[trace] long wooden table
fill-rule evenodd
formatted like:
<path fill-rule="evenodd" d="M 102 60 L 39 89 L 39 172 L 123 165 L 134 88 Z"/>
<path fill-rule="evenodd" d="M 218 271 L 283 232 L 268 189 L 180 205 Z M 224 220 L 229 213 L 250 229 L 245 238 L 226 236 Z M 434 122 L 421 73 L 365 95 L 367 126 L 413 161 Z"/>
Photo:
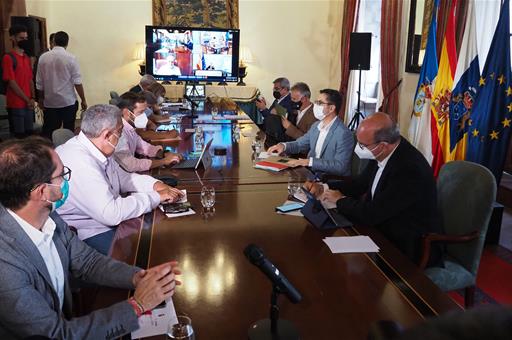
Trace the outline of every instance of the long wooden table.
<path fill-rule="evenodd" d="M 287 200 L 287 183 L 291 173 L 270 173 L 252 168 L 250 144 L 251 138 L 241 136 L 238 143 L 232 142 L 228 157 L 232 161 L 223 168 L 200 172 L 201 183 L 216 186 L 217 192 L 214 216 L 203 214 L 198 191 L 199 180 L 193 170 L 159 170 L 158 174 L 173 174 L 180 178 L 180 187 L 189 189 L 189 199 L 197 213 L 191 216 L 168 219 L 160 210 L 123 223 L 117 230 L 112 253 L 112 257 L 143 267 L 150 267 L 171 260 L 178 260 L 182 269 L 183 286 L 178 288 L 173 299 L 177 312 L 191 317 L 197 339 L 246 339 L 249 326 L 255 321 L 268 317 L 271 284 L 265 276 L 243 256 L 243 250 L 250 242 L 260 246 L 268 258 L 280 269 L 302 294 L 304 300 L 294 306 L 284 296 L 280 297 L 281 318 L 289 320 L 298 328 L 302 339 L 365 339 L 372 323 L 379 320 L 394 320 L 406 327 L 410 327 L 429 317 L 460 308 L 378 232 L 369 228 L 356 227 L 326 232 L 315 229 L 304 218 L 277 214 L 273 209 Z M 332 254 L 322 240 L 326 236 L 341 236 L 358 234 L 370 235 L 382 250 L 377 254 Z M 106 305 L 127 297 L 127 291 L 102 289 L 97 306 Z M 222 127 L 213 131 L 214 139 L 224 134 Z M 305 176 L 300 170 L 295 176 Z M 186 145 L 185 138 L 180 144 Z"/>

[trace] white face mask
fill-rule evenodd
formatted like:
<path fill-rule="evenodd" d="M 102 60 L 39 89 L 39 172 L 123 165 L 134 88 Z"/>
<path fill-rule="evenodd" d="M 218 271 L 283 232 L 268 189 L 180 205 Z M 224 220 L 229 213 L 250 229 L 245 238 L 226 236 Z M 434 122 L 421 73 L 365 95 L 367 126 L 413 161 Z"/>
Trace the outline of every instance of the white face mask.
<path fill-rule="evenodd" d="M 164 99 L 162 96 L 159 96 L 157 99 L 157 104 L 160 105 L 163 103 L 164 103 L 165 100 Z"/>
<path fill-rule="evenodd" d="M 322 120 L 325 118 L 326 114 L 324 113 L 324 109 L 322 105 L 314 104 L 313 109 L 314 115 L 317 120 Z"/>
<path fill-rule="evenodd" d="M 117 137 L 118 142 L 117 145 L 112 144 L 107 138 L 106 142 L 114 149 L 114 153 L 118 144 L 119 145 L 120 136 L 118 136 L 118 135 L 114 133 L 113 135 Z"/>
<path fill-rule="evenodd" d="M 135 117 L 133 121 L 136 128 L 146 128 L 148 121 L 148 117 L 145 115 L 147 114 L 140 114 L 137 116 L 136 116 L 132 113 Z"/>
<path fill-rule="evenodd" d="M 375 158 L 375 157 L 371 151 L 367 148 L 365 146 L 364 150 L 359 144 L 357 142 L 354 150 L 357 156 L 361 159 L 367 159 L 374 160 Z"/>

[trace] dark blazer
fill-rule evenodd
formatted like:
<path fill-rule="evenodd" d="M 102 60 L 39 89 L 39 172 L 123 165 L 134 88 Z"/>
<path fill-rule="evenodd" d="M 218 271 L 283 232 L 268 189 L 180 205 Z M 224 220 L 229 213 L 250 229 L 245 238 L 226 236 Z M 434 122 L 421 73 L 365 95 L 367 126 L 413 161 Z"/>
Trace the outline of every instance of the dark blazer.
<path fill-rule="evenodd" d="M 286 135 L 290 137 L 291 139 L 295 140 L 307 133 L 311 127 L 317 120 L 314 115 L 313 110 L 313 106 L 312 104 L 304 114 L 301 120 L 297 124 L 293 124 L 285 131 Z M 289 118 L 292 115 L 298 117 L 298 114 L 296 112 L 289 114 Z"/>
<path fill-rule="evenodd" d="M 337 210 L 354 223 L 376 228 L 409 258 L 417 263 L 421 255 L 421 236 L 428 232 L 441 232 L 437 217 L 437 198 L 436 185 L 431 167 L 422 154 L 403 137 L 400 143 L 388 161 L 382 173 L 373 198 L 371 194 L 372 183 L 378 169 L 377 161 L 371 161 L 362 173 L 351 181 L 343 181 L 328 183 L 330 188 L 340 190 L 346 197 L 337 201 Z M 440 262 L 440 249 L 435 248 L 431 260 L 431 264 Z"/>
<path fill-rule="evenodd" d="M 44 336 L 53 339 L 112 339 L 117 338 L 138 328 L 138 320 L 131 305 L 126 301 L 119 302 L 107 308 L 101 309 L 79 318 L 72 318 L 71 307 L 72 298 L 69 282 L 71 277 L 95 284 L 125 289 L 133 289 L 132 276 L 140 269 L 115 260 L 99 253 L 79 239 L 57 213 L 53 212 L 50 216 L 56 224 L 53 240 L 64 270 L 64 303 L 61 311 L 58 295 L 53 287 L 47 267 L 36 246 L 15 219 L 0 204 L 0 339 L 4 340 L 18 338 L 24 338 L 34 335 Z"/>
<path fill-rule="evenodd" d="M 141 93 L 142 91 L 142 89 L 138 83 L 137 85 L 135 85 L 131 88 L 130 88 L 129 92 L 137 93 Z"/>
<path fill-rule="evenodd" d="M 289 92 L 282 100 L 279 104 L 281 106 L 285 108 L 289 113 L 293 111 L 292 110 L 291 103 L 292 105 L 291 96 Z M 260 111 L 263 117 L 264 118 L 265 118 L 271 114 L 270 111 L 278 104 L 278 100 L 276 98 L 271 105 L 270 107 Z M 295 124 L 295 121 L 290 121 L 294 124 Z"/>

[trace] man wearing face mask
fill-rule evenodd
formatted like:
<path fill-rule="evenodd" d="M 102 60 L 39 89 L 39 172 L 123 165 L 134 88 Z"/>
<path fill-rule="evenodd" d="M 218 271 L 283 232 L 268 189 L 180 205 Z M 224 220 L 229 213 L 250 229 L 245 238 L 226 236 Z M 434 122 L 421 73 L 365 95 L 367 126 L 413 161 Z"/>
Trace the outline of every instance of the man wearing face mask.
<path fill-rule="evenodd" d="M 162 145 L 156 146 L 148 143 L 141 138 L 137 133 L 135 128 L 144 128 L 148 122 L 148 118 L 145 113 L 146 105 L 145 98 L 139 95 L 129 92 L 120 96 L 117 106 L 122 111 L 123 133 L 115 151 L 114 156 L 117 162 L 128 172 L 141 172 L 162 166 L 180 162 L 181 155 L 170 152 L 165 153 Z M 135 154 L 157 159 L 147 159 L 136 158 Z"/>
<path fill-rule="evenodd" d="M 139 327 L 138 318 L 145 310 L 149 311 L 174 294 L 175 286 L 180 284 L 176 277 L 180 272 L 175 261 L 145 270 L 120 262 L 100 254 L 80 240 L 54 210 L 66 201 L 72 172 L 62 162 L 46 138 L 30 137 L 23 140 L 10 140 L 0 144 L 0 273 L 0 300 L 2 304 L 0 308 L 0 339 L 44 338 L 49 339 L 108 339 L 128 334 Z M 93 284 L 122 289 L 135 289 L 133 297 L 89 314 L 74 318 L 70 285 L 71 279 L 79 279 Z"/>
<path fill-rule="evenodd" d="M 277 114 L 276 106 L 280 106 L 288 112 L 292 111 L 291 105 L 290 90 L 290 83 L 288 79 L 283 77 L 281 77 L 274 80 L 273 85 L 273 94 L 274 100 L 269 108 L 267 108 L 267 104 L 265 98 L 263 97 L 258 98 L 255 103 L 258 109 L 262 115 L 265 120 L 268 117 L 272 114 Z M 292 120 L 293 124 L 296 121 Z"/>
<path fill-rule="evenodd" d="M 103 254 L 108 254 L 115 231 L 116 226 L 122 222 L 149 212 L 161 203 L 174 202 L 182 196 L 181 190 L 170 187 L 150 176 L 126 172 L 119 165 L 112 156 L 120 139 L 123 128 L 121 112 L 117 107 L 110 105 L 94 105 L 83 113 L 80 134 L 57 148 L 56 150 L 63 162 L 73 170 L 73 176 L 70 181 L 69 197 L 65 204 L 58 209 L 59 214 L 70 225 L 74 226 L 78 231 L 78 237 Z M 127 193 L 131 194 L 125 197 L 120 195 Z"/>
<path fill-rule="evenodd" d="M 338 91 L 331 89 L 325 89 L 320 91 L 319 97 L 314 103 L 313 109 L 315 118 L 319 120 L 312 125 L 308 132 L 296 140 L 297 141 L 276 144 L 268 149 L 268 153 L 278 153 L 297 154 L 308 153 L 308 158 L 295 160 L 288 162 L 292 166 L 304 166 L 309 167 L 315 172 L 343 176 L 349 176 L 351 167 L 351 159 L 354 146 L 354 139 L 352 134 L 337 116 L 341 105 L 341 96 Z"/>
<path fill-rule="evenodd" d="M 421 254 L 421 235 L 430 232 L 441 232 L 437 219 L 436 186 L 431 167 L 421 153 L 402 137 L 397 126 L 386 113 L 375 113 L 362 121 L 357 131 L 357 143 L 355 151 L 359 158 L 371 160 L 363 172 L 350 181 L 340 181 L 323 184 L 307 182 L 304 186 L 321 199 L 336 203 L 338 211 L 356 224 L 375 227 L 410 259 L 417 262 Z M 433 249 L 430 266 L 441 262 L 441 248 Z"/>
<path fill-rule="evenodd" d="M 35 98 L 33 79 L 33 73 L 30 59 L 25 52 L 29 46 L 27 27 L 16 24 L 9 29 L 9 33 L 10 39 L 13 45 L 13 50 L 2 58 L 2 79 L 6 84 L 6 106 L 8 114 L 10 132 L 20 139 L 33 133 L 33 127 Z"/>

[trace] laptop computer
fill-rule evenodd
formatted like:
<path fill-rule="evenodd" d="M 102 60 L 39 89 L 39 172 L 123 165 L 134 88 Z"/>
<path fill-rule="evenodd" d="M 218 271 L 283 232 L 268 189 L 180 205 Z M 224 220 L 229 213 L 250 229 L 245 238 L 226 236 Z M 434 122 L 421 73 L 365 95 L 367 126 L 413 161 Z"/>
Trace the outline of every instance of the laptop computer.
<path fill-rule="evenodd" d="M 210 167 L 212 163 L 212 158 L 209 150 L 213 141 L 213 137 L 206 145 L 203 149 L 199 157 L 197 158 L 191 158 L 184 160 L 177 164 L 171 165 L 170 168 L 175 169 L 193 169 L 197 170 L 200 166 L 202 164 L 205 169 Z"/>

